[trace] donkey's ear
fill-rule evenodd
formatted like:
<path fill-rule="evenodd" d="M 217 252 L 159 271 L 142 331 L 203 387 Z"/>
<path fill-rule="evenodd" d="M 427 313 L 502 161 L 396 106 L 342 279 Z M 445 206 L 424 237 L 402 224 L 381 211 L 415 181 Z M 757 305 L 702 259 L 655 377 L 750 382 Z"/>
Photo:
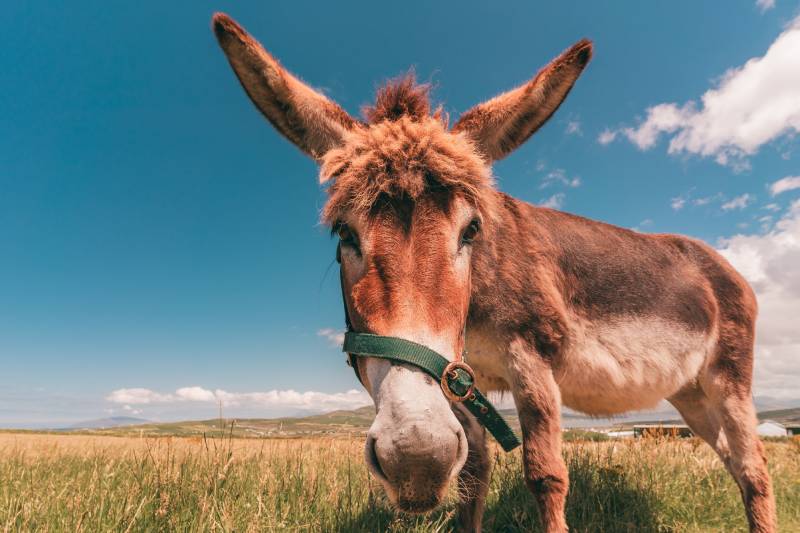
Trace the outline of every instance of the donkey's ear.
<path fill-rule="evenodd" d="M 564 52 L 543 69 L 531 80 L 523 85 L 476 106 L 463 114 L 453 128 L 453 132 L 464 132 L 476 142 L 483 155 L 491 160 L 497 160 L 503 158 L 523 143 L 550 118 L 567 95 L 578 77 L 592 56 L 592 41 L 583 39 Z"/>
<path fill-rule="evenodd" d="M 317 160 L 329 150 L 341 144 L 345 133 L 356 125 L 356 121 L 340 107 L 299 80 L 281 66 L 263 47 L 232 19 L 223 13 L 215 13 L 212 24 L 215 34 L 235 73 L 250 98 L 275 128 L 304 152 Z"/>

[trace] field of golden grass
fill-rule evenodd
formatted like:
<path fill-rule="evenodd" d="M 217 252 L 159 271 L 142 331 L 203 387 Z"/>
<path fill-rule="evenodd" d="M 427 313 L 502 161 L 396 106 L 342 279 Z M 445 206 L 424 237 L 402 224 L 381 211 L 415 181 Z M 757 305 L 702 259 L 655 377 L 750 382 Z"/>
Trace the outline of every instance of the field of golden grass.
<path fill-rule="evenodd" d="M 455 508 L 452 499 L 441 509 L 422 518 L 394 514 L 376 482 L 369 477 L 362 459 L 362 438 L 270 439 L 149 438 L 23 433 L 0 433 L 0 531 L 29 531 L 296 531 L 311 532 L 450 531 Z M 572 478 L 567 512 L 572 531 L 630 532 L 746 531 L 746 524 L 736 485 L 707 446 L 696 440 L 647 440 L 605 442 L 568 442 L 564 452 Z M 497 449 L 483 530 L 490 532 L 538 531 L 535 505 L 522 480 L 519 450 L 508 455 Z M 800 531 L 800 440 L 766 443 L 778 501 L 781 531 Z"/>

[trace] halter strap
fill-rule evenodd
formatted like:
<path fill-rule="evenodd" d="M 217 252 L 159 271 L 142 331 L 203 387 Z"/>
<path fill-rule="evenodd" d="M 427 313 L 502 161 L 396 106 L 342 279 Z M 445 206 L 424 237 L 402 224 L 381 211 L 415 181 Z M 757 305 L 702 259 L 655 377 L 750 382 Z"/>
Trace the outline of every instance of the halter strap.
<path fill-rule="evenodd" d="M 403 339 L 348 331 L 345 335 L 343 350 L 348 356 L 359 380 L 362 380 L 357 369 L 357 357 L 374 357 L 384 359 L 394 363 L 401 363 L 413 365 L 440 381 L 443 391 L 449 390 L 451 394 L 444 393 L 452 401 L 460 401 L 495 438 L 506 452 L 512 450 L 521 444 L 519 439 L 504 419 L 489 401 L 474 385 L 474 375 L 466 364 L 458 361 L 452 362 L 426 346 Z"/>

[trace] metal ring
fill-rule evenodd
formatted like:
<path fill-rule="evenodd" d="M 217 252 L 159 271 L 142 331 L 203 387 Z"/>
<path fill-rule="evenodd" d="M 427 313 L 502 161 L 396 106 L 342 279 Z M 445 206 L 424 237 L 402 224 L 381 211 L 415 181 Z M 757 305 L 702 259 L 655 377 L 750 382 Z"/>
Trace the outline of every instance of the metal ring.
<path fill-rule="evenodd" d="M 440 380 L 440 386 L 445 396 L 452 402 L 459 403 L 464 401 L 472 396 L 475 386 L 475 375 L 473 370 L 467 364 L 462 361 L 452 361 L 445 367 Z M 461 369 L 469 375 L 472 381 L 468 389 L 463 395 L 459 395 L 453 392 L 449 385 L 448 376 L 454 379 L 458 377 L 456 369 Z"/>

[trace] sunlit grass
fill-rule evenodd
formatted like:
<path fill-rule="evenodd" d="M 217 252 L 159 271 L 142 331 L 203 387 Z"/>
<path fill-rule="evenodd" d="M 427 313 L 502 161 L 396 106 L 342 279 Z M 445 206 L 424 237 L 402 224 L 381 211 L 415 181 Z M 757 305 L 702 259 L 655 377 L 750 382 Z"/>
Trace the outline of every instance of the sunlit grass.
<path fill-rule="evenodd" d="M 371 480 L 363 464 L 362 438 L 254 439 L 150 438 L 0 434 L 0 531 L 356 531 L 450 531 L 455 506 L 452 500 L 439 510 L 425 517 L 405 517 L 392 512 L 375 480 Z M 708 447 L 698 441 L 631 441 L 565 443 L 565 457 L 570 469 L 571 485 L 567 512 L 572 531 L 746 531 L 746 525 L 737 487 Z M 519 451 L 509 454 L 493 451 L 495 464 L 484 529 L 503 532 L 538 530 L 535 507 L 522 479 Z M 779 519 L 783 531 L 800 531 L 800 441 L 767 442 L 768 456 L 778 498 Z"/>

